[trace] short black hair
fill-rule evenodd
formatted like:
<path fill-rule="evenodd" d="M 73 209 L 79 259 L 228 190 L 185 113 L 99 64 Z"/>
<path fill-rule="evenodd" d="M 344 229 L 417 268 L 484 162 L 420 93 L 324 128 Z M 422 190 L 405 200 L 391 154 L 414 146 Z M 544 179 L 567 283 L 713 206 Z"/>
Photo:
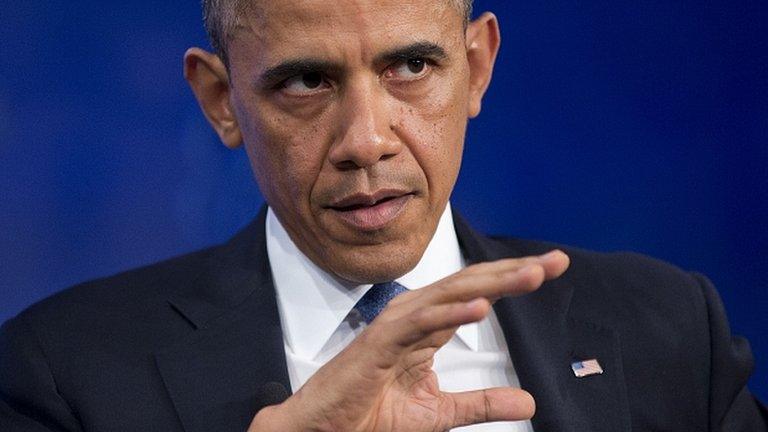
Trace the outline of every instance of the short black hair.
<path fill-rule="evenodd" d="M 206 31 L 212 47 L 225 64 L 228 66 L 227 43 L 234 35 L 238 18 L 247 10 L 254 0 L 202 0 L 203 18 Z M 473 0 L 449 0 L 457 6 L 464 16 L 466 23 L 471 18 L 472 10 Z"/>

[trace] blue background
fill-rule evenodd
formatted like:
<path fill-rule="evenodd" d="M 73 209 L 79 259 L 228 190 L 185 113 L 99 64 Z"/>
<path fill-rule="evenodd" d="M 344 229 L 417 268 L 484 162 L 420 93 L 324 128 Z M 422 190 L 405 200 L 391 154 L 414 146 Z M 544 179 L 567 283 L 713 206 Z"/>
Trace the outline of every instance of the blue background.
<path fill-rule="evenodd" d="M 720 289 L 735 331 L 750 338 L 758 363 L 750 386 L 768 401 L 768 293 L 768 228 L 768 3 L 761 0 L 667 1 L 489 1 L 477 1 L 477 10 L 494 9 L 502 23 L 503 47 L 482 116 L 470 124 L 465 161 L 453 203 L 482 231 L 551 240 L 601 250 L 636 250 L 709 275 Z M 4 4 L 0 47 L 0 321 L 9 318 L 34 301 L 73 284 L 221 242 L 250 220 L 261 204 L 243 152 L 225 150 L 207 125 L 181 75 L 181 58 L 188 45 L 206 45 L 197 1 L 28 0 Z"/>

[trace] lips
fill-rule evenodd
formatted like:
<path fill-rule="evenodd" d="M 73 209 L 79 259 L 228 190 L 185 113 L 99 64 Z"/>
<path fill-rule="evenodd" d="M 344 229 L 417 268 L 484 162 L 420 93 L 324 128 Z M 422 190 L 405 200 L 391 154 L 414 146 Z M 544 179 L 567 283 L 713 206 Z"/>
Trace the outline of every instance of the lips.
<path fill-rule="evenodd" d="M 383 228 L 400 214 L 413 196 L 412 192 L 393 189 L 384 189 L 371 194 L 358 193 L 343 198 L 326 207 L 344 223 L 356 229 L 364 231 L 373 231 Z"/>

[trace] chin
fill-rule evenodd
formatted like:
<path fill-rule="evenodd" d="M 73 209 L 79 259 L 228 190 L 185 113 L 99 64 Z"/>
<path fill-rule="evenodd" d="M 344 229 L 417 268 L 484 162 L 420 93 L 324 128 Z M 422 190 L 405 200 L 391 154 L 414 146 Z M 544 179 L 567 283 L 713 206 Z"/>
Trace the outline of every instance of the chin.
<path fill-rule="evenodd" d="M 337 276 L 347 281 L 359 284 L 380 283 L 392 281 L 404 275 L 413 269 L 418 263 L 423 253 L 423 249 L 418 251 L 411 249 L 406 253 L 367 253 L 337 254 L 334 262 L 329 262 L 327 267 Z"/>

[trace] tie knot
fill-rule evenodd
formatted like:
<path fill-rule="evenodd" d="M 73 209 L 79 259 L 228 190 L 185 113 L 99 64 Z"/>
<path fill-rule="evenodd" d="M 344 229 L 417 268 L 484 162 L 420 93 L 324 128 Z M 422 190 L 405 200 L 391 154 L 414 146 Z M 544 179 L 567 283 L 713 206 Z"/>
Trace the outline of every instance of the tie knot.
<path fill-rule="evenodd" d="M 357 304 L 356 308 L 366 323 L 370 324 L 394 297 L 408 290 L 398 283 L 393 281 L 373 285 Z"/>

